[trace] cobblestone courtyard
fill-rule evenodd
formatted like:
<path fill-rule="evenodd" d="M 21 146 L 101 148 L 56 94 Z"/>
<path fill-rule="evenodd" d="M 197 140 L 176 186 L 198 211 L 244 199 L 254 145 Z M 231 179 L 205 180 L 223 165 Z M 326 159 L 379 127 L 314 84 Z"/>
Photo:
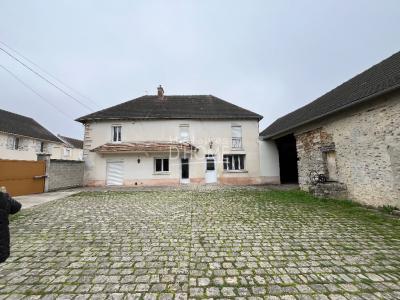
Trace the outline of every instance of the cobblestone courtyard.
<path fill-rule="evenodd" d="M 312 299 L 400 299 L 400 228 L 398 220 L 347 203 L 316 200 L 298 191 L 221 190 L 211 191 L 167 191 L 110 192 L 84 193 L 23 211 L 11 221 L 12 243 L 12 257 L 4 264 L 0 265 L 0 299 L 56 299 L 185 299 L 189 298 Z"/>

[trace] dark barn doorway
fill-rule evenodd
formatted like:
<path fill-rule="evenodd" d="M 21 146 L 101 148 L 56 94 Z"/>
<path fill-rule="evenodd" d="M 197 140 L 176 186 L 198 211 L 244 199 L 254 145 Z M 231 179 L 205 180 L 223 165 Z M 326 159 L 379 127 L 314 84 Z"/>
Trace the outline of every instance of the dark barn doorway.
<path fill-rule="evenodd" d="M 278 150 L 279 156 L 280 174 L 281 184 L 290 183 L 298 183 L 298 175 L 297 156 L 296 141 L 294 135 L 290 134 L 275 140 Z"/>

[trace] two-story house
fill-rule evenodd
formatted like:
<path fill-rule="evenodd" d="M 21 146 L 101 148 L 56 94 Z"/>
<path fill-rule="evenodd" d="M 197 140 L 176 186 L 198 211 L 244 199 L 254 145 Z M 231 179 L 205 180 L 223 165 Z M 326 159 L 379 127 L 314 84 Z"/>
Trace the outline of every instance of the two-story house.
<path fill-rule="evenodd" d="M 256 184 L 260 182 L 259 145 L 259 122 L 262 116 L 211 95 L 185 96 L 165 95 L 160 85 L 157 95 L 147 95 L 76 119 L 85 125 L 84 149 L 85 171 L 85 184 L 91 186 L 116 185 L 168 185 L 186 183 Z"/>
<path fill-rule="evenodd" d="M 58 152 L 53 151 L 53 155 L 54 155 L 61 158 L 59 159 L 68 160 L 73 160 L 82 161 L 83 159 L 83 140 L 76 139 L 69 137 L 63 136 L 58 134 L 57 137 L 63 142 L 62 147 L 58 148 Z"/>
<path fill-rule="evenodd" d="M 62 142 L 48 130 L 31 118 L 0 109 L 0 159 L 17 160 L 37 160 L 37 154 L 52 154 L 53 150 L 62 145 Z"/>

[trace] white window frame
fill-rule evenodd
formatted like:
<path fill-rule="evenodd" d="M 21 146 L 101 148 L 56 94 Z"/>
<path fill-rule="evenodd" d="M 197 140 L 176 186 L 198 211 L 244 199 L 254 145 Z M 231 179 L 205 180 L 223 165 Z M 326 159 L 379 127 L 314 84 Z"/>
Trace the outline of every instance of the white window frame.
<path fill-rule="evenodd" d="M 242 126 L 240 125 L 231 125 L 231 136 L 232 140 L 231 145 L 232 149 L 243 149 L 242 138 Z M 236 132 L 240 132 L 241 133 L 237 135 Z"/>
<path fill-rule="evenodd" d="M 180 124 L 179 127 L 179 141 L 182 142 L 189 142 L 190 140 L 190 128 L 189 124 Z M 187 136 L 185 137 L 181 134 L 185 132 L 187 133 Z"/>
<path fill-rule="evenodd" d="M 122 141 L 122 125 L 112 125 L 111 128 L 111 141 L 114 143 L 121 143 Z M 119 129 L 119 133 L 115 131 L 118 127 Z"/>
<path fill-rule="evenodd" d="M 157 174 L 169 174 L 170 172 L 170 159 L 167 157 L 155 157 L 154 160 L 154 173 Z M 157 160 L 161 160 L 161 171 L 157 171 L 156 166 L 156 162 Z M 166 172 L 164 169 L 164 160 L 168 160 L 168 169 Z"/>
<path fill-rule="evenodd" d="M 245 167 L 246 155 L 244 154 L 224 154 L 223 157 L 224 171 L 227 172 L 241 172 L 245 171 Z M 235 168 L 234 157 L 237 156 L 238 158 L 238 167 L 237 169 Z M 232 169 L 229 168 L 229 157 L 232 157 Z M 226 165 L 226 169 L 225 167 Z"/>

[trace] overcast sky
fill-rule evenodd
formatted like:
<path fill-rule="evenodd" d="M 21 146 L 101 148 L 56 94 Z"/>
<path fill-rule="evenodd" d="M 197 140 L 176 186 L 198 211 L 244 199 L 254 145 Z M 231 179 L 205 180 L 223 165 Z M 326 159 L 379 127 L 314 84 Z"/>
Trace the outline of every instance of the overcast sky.
<path fill-rule="evenodd" d="M 129 1 L 53 1 L 36 1 L 1 0 L 0 5 L 0 41 L 7 44 L 68 85 L 88 97 L 91 101 L 70 90 L 67 91 L 86 106 L 80 104 L 31 73 L 0 50 L 0 65 L 11 71 L 53 105 L 49 104 L 19 82 L 0 67 L 0 108 L 32 117 L 53 132 L 78 138 L 83 138 L 83 127 L 72 119 L 91 112 L 85 106 L 98 110 L 148 93 L 155 94 L 157 85 L 162 84 L 167 94 L 212 94 L 263 115 L 259 129 L 263 129 L 277 118 L 309 102 L 369 67 L 400 50 L 400 0 L 324 1 L 221 1 L 217 0 L 179 1 Z"/>

